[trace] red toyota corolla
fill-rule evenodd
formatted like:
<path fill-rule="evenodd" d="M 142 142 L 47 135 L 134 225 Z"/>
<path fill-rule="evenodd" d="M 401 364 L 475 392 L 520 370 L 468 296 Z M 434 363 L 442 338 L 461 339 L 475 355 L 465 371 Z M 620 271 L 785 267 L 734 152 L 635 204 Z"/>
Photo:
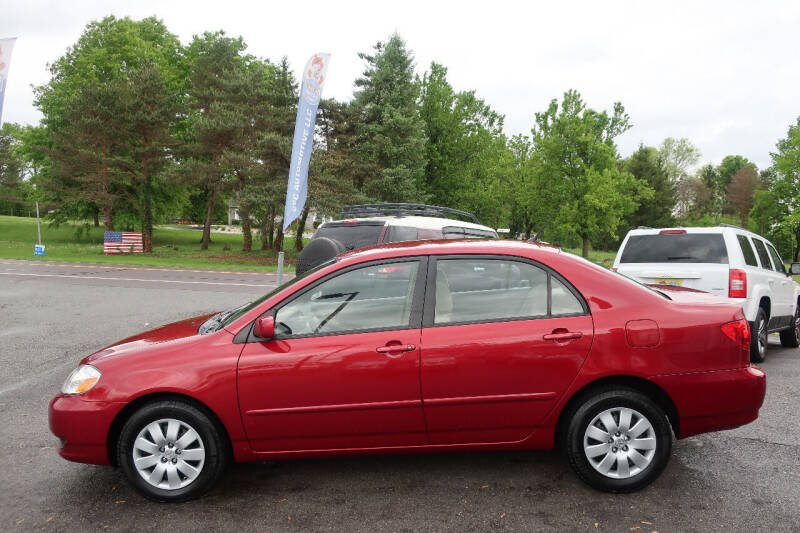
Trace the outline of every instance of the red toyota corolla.
<path fill-rule="evenodd" d="M 678 438 L 738 426 L 755 420 L 765 395 L 765 374 L 749 363 L 749 329 L 739 306 L 705 293 L 676 288 L 652 289 L 552 247 L 517 242 L 480 240 L 404 243 L 345 253 L 251 303 L 216 315 L 182 321 L 121 341 L 82 360 L 50 404 L 50 427 L 61 442 L 59 454 L 72 461 L 119 465 L 133 485 L 148 498 L 175 502 L 198 496 L 215 484 L 229 462 L 316 456 L 443 451 L 564 448 L 577 475 L 597 489 L 620 492 L 637 490 L 655 480 L 669 460 L 673 434 Z"/>

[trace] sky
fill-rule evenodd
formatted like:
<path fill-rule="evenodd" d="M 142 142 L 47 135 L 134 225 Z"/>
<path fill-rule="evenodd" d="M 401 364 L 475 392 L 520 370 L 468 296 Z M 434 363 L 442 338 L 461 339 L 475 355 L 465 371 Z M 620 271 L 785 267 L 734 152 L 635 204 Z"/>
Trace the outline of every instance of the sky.
<path fill-rule="evenodd" d="M 316 51 L 333 54 L 323 96 L 351 100 L 354 80 L 365 70 L 357 55 L 397 31 L 414 54 L 417 72 L 423 74 L 434 60 L 448 68 L 448 79 L 456 90 L 472 90 L 504 117 L 506 134 L 529 134 L 536 114 L 569 89 L 578 90 L 590 108 L 610 111 L 615 101 L 622 102 L 634 126 L 616 140 L 623 157 L 631 154 L 641 143 L 656 147 L 665 137 L 688 138 L 702 153 L 701 163 L 719 163 L 726 154 L 744 155 L 763 169 L 770 164 L 770 153 L 800 115 L 800 2 L 675 1 L 643 2 L 504 1 L 444 2 L 408 0 L 401 2 L 357 1 L 206 1 L 120 0 L 90 1 L 4 0 L 0 13 L 0 38 L 17 37 L 10 66 L 2 121 L 36 125 L 42 116 L 34 106 L 33 86 L 47 83 L 50 75 L 47 67 L 76 42 L 88 22 L 110 15 L 138 19 L 156 15 L 184 44 L 203 31 L 223 30 L 230 36 L 242 36 L 253 55 L 277 61 L 285 55 L 297 72 Z"/>

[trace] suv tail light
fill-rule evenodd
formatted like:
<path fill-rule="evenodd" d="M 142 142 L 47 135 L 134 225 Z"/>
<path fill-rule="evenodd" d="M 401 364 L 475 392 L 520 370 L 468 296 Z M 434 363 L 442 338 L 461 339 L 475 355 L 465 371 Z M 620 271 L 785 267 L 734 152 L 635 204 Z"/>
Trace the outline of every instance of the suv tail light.
<path fill-rule="evenodd" d="M 748 322 L 744 319 L 741 319 L 736 321 L 730 322 L 722 325 L 721 328 L 724 334 L 743 348 L 749 350 L 750 344 L 750 330 Z"/>
<path fill-rule="evenodd" d="M 736 269 L 730 269 L 729 274 L 729 298 L 747 298 L 747 277 L 745 271 Z"/>
<path fill-rule="evenodd" d="M 673 229 L 669 230 L 662 230 L 658 233 L 660 234 L 687 234 L 686 230 L 682 229 Z"/>

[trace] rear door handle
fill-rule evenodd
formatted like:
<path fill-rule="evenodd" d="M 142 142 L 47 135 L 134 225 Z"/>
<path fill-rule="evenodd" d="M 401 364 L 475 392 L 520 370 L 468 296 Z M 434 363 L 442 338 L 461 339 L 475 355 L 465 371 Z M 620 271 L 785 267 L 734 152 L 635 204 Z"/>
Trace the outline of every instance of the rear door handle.
<path fill-rule="evenodd" d="M 380 353 L 393 353 L 413 351 L 416 347 L 412 344 L 403 345 L 401 344 L 395 344 L 393 345 L 388 345 L 376 348 L 376 351 Z"/>
<path fill-rule="evenodd" d="M 570 340 L 574 340 L 578 339 L 582 337 L 582 332 L 566 332 L 562 332 L 547 334 L 543 335 L 543 340 L 560 342 Z"/>

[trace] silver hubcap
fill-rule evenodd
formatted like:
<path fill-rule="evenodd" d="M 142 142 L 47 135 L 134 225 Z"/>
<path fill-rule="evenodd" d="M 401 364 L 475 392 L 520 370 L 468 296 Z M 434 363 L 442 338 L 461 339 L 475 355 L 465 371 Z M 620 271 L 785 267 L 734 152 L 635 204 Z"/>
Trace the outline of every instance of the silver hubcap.
<path fill-rule="evenodd" d="M 630 408 L 616 407 L 604 411 L 597 415 L 586 428 L 583 441 L 586 457 L 595 470 L 607 477 L 615 479 L 626 479 L 638 474 L 648 467 L 655 455 L 656 445 L 655 432 L 650 422 L 640 413 Z"/>
<path fill-rule="evenodd" d="M 132 453 L 134 465 L 140 476 L 151 485 L 160 489 L 173 490 L 187 486 L 197 478 L 202 470 L 205 459 L 205 450 L 203 442 L 198 433 L 187 423 L 174 419 L 161 419 L 148 424 L 139 433 L 134 443 Z"/>
<path fill-rule="evenodd" d="M 800 312 L 798 312 L 795 316 L 795 334 L 797 339 L 800 339 Z"/>
<path fill-rule="evenodd" d="M 761 355 L 765 354 L 767 347 L 768 340 L 767 325 L 765 320 L 759 321 L 758 338 L 758 348 Z"/>

